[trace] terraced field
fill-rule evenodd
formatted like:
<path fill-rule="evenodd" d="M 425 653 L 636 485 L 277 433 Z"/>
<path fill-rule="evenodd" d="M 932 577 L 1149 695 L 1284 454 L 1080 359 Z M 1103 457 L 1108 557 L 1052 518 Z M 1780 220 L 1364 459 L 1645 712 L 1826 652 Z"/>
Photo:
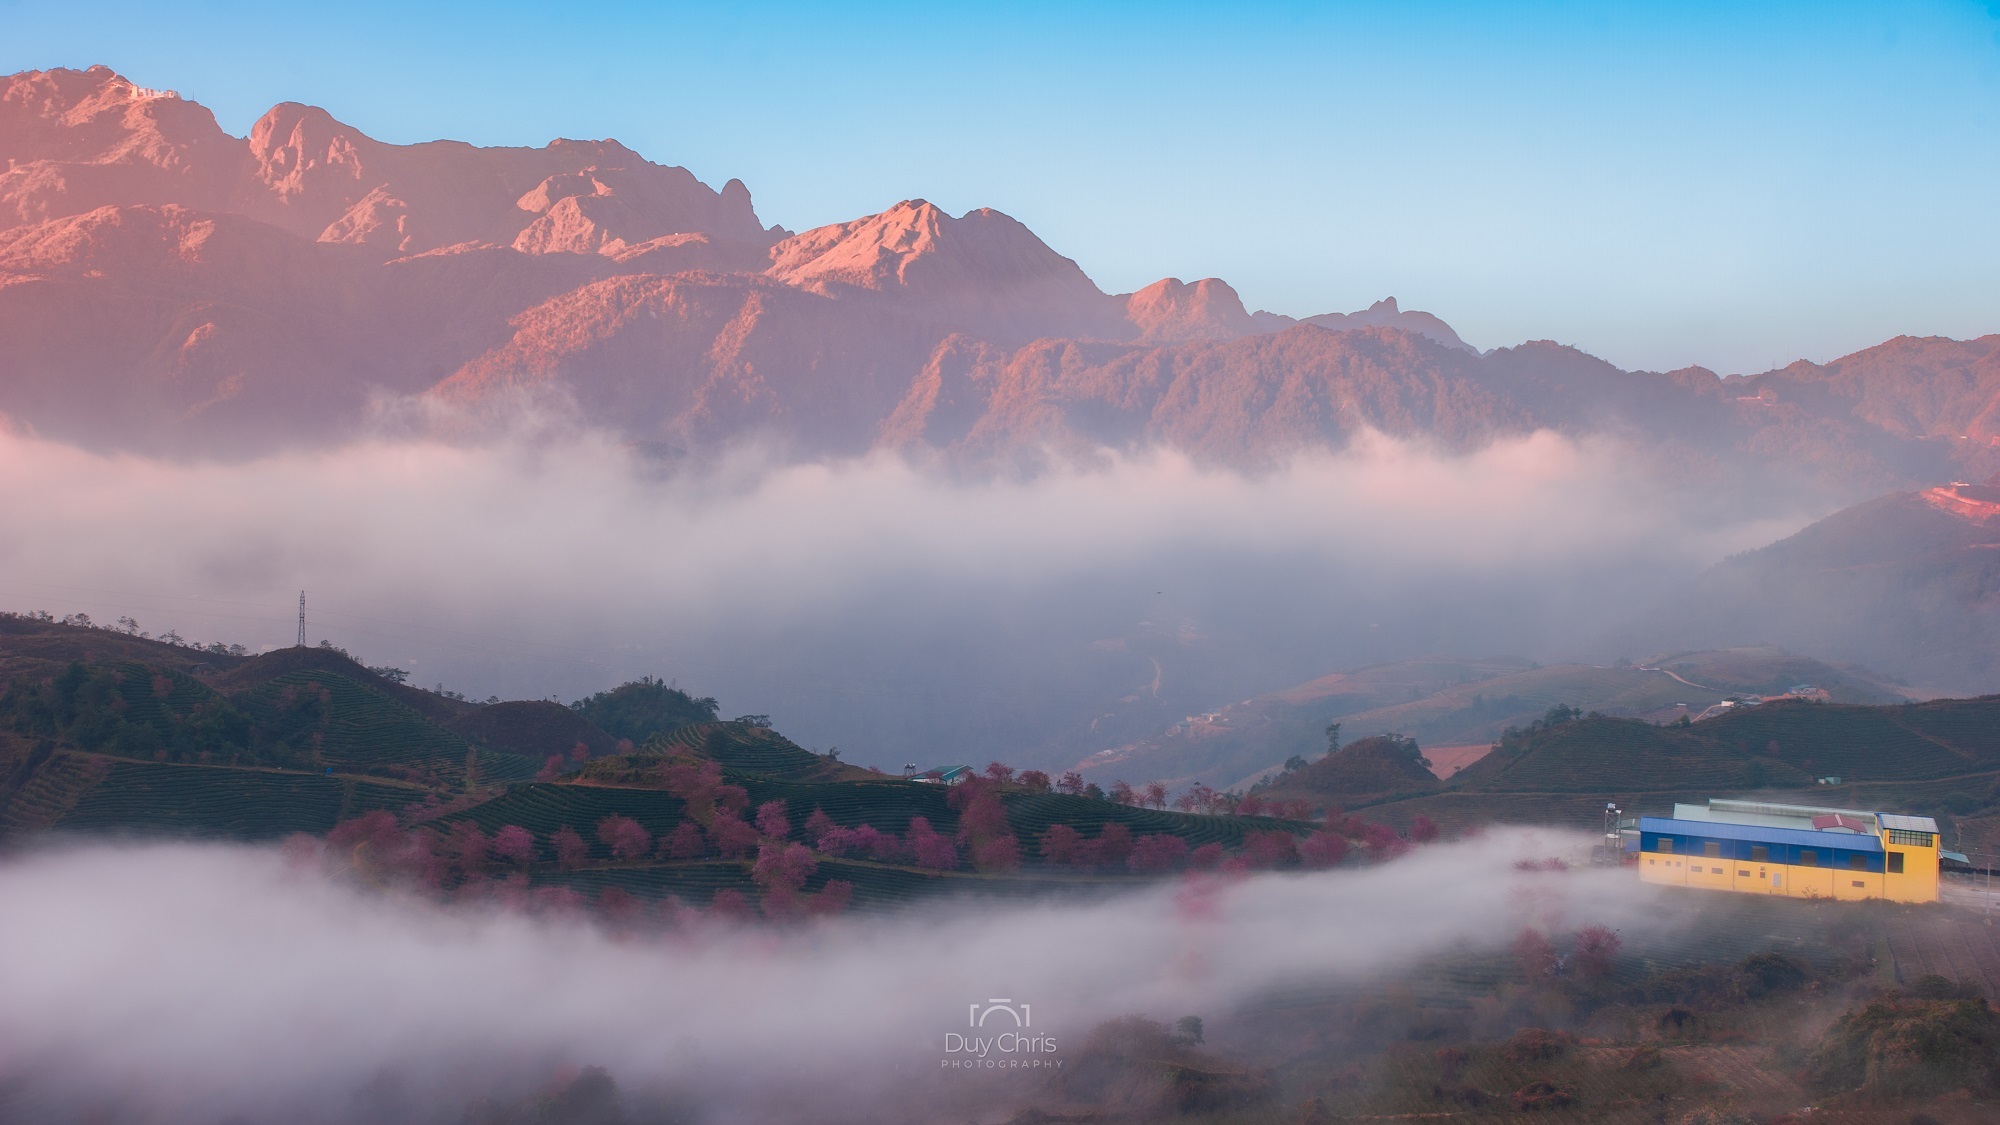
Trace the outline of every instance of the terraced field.
<path fill-rule="evenodd" d="M 238 768 L 163 764 L 101 759 L 109 765 L 104 774 L 53 826 L 61 830 L 211 837 L 251 840 L 280 838 L 294 832 L 322 834 L 339 821 L 370 808 L 397 808 L 424 797 L 421 789 L 346 778 Z"/>
<path fill-rule="evenodd" d="M 0 804 L 0 838 L 50 828 L 63 818 L 108 772 L 111 764 L 106 758 L 55 751 L 39 762 L 30 762 L 26 781 Z"/>
<path fill-rule="evenodd" d="M 1457 789 L 1493 791 L 1560 792 L 1649 791 L 1682 788 L 1726 789 L 1743 786 L 1749 753 L 1718 744 L 1689 729 L 1660 727 L 1638 720 L 1599 719 L 1569 723 L 1535 735 L 1523 753 L 1513 757 L 1508 746 L 1489 754 L 1459 774 Z M 1769 783 L 1810 784 L 1813 776 L 1798 764 L 1768 759 L 1761 762 Z M 1757 753 L 1763 753 L 1764 741 L 1759 741 Z"/>
<path fill-rule="evenodd" d="M 472 822 L 489 835 L 504 825 L 517 825 L 535 834 L 546 852 L 548 836 L 565 826 L 575 830 L 590 844 L 592 859 L 609 860 L 609 852 L 595 837 L 596 826 L 605 816 L 622 815 L 634 819 L 656 837 L 673 830 L 685 817 L 685 802 L 661 790 L 539 783 L 513 786 L 504 795 L 439 821 L 440 828 L 459 820 Z"/>
<path fill-rule="evenodd" d="M 642 899 L 676 898 L 689 905 L 706 906 L 717 892 L 726 889 L 735 890 L 754 902 L 759 892 L 750 878 L 749 865 L 738 862 L 714 861 L 654 865 L 593 868 L 574 871 L 546 870 L 537 872 L 532 879 L 535 886 L 566 886 L 594 899 L 605 890 L 615 888 Z"/>
<path fill-rule="evenodd" d="M 397 766 L 416 766 L 445 779 L 462 778 L 467 742 L 390 697 L 338 673 L 322 671 L 294 671 L 269 681 L 235 698 L 237 703 L 257 727 L 261 738 L 318 738 L 319 760 L 338 769 L 361 771 Z M 490 778 L 529 776 L 541 765 L 490 751 L 481 755 L 482 770 Z"/>
<path fill-rule="evenodd" d="M 1182 837 L 1192 848 L 1215 842 L 1230 847 L 1238 846 L 1247 832 L 1275 829 L 1304 834 L 1313 830 L 1310 824 L 1273 818 L 1205 815 L 1137 808 L 1065 794 L 1014 794 L 1004 799 L 1009 822 L 1024 841 L 1037 840 L 1052 824 L 1063 823 L 1090 834 L 1110 823 L 1124 824 L 1135 834 L 1168 834 Z"/>
<path fill-rule="evenodd" d="M 948 791 L 942 787 L 894 779 L 871 780 L 837 783 L 807 783 L 748 777 L 731 778 L 749 791 L 752 807 L 771 800 L 785 800 L 796 838 L 815 807 L 823 810 L 838 825 L 851 828 L 867 824 L 884 833 L 903 834 L 914 816 L 923 816 L 941 833 L 951 834 L 958 830 L 958 814 L 948 806 Z"/>
<path fill-rule="evenodd" d="M 853 904 L 868 907 L 908 907 L 964 898 L 1091 897 L 1135 889 L 1137 880 L 1095 877 L 1051 878 L 1037 873 L 1011 876 L 927 871 L 909 867 L 848 860 L 822 859 L 804 889 L 814 894 L 836 879 L 851 885 Z M 541 869 L 533 874 L 534 885 L 568 886 L 592 897 L 611 887 L 644 899 L 671 896 L 691 905 L 707 905 L 718 890 L 734 888 L 754 903 L 760 893 L 751 879 L 749 862 L 707 861 L 590 867 L 572 871 Z"/>
<path fill-rule="evenodd" d="M 2000 756 L 1957 748 L 1921 728 L 1927 726 L 1971 738 L 1971 746 L 1990 745 L 1996 737 L 1989 731 L 1981 737 L 1966 729 L 1981 711 L 1990 725 L 2000 716 L 2000 709 L 1989 703 L 1967 707 L 1962 700 L 1957 707 L 1919 706 L 1868 707 L 1792 702 L 1779 702 L 1739 710 L 1693 728 L 1701 737 L 1740 755 L 1773 753 L 1788 762 L 1804 762 L 1810 773 L 1877 780 L 1904 780 L 1944 776 L 2000 767 Z"/>
<path fill-rule="evenodd" d="M 830 763 L 769 729 L 736 722 L 690 723 L 659 735 L 647 745 L 649 749 L 667 753 L 687 752 L 714 759 L 729 771 L 800 780 L 825 780 Z"/>
<path fill-rule="evenodd" d="M 127 720 L 164 729 L 178 716 L 185 715 L 203 702 L 218 698 L 217 693 L 192 677 L 177 670 L 161 666 L 127 663 L 115 666 L 121 675 L 120 694 L 125 704 L 124 716 Z"/>

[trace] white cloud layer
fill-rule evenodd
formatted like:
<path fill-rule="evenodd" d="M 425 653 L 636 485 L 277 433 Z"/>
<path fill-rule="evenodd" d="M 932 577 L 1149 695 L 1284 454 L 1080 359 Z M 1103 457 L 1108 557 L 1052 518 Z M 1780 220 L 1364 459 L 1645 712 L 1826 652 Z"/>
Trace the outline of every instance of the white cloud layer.
<path fill-rule="evenodd" d="M 598 436 L 557 430 L 561 436 L 466 445 L 428 439 L 380 440 L 241 463 L 185 463 L 92 453 L 14 433 L 0 438 L 0 605 L 137 618 L 145 629 L 264 645 L 290 644 L 297 590 L 310 591 L 311 635 L 482 697 L 576 696 L 646 672 L 674 676 L 742 711 L 772 712 L 794 736 L 822 745 L 880 735 L 882 709 L 939 711 L 892 738 L 885 755 L 915 753 L 954 731 L 991 726 L 985 714 L 948 715 L 940 694 L 973 682 L 1049 699 L 1050 730 L 1091 715 L 1100 702 L 1071 669 L 1050 685 L 1034 679 L 1103 637 L 1171 626 L 1208 639 L 1204 667 L 1167 676 L 1174 705 L 1198 709 L 1354 664 L 1436 651 L 1552 657 L 1707 562 L 1787 533 L 1813 514 L 1795 506 L 1745 512 L 1684 488 L 1610 439 L 1575 440 L 1544 431 L 1455 456 L 1374 434 L 1259 477 L 1198 465 L 1175 453 L 1116 456 L 1030 478 L 955 483 L 887 454 L 829 464 L 775 465 L 746 452 L 705 470 L 670 472 Z"/>
<path fill-rule="evenodd" d="M 1628 926 L 1647 914 L 1653 892 L 1622 871 L 1520 874 L 1510 864 L 1588 842 L 1547 831 L 1506 830 L 1477 841 L 1428 848 L 1390 865 L 1208 885 L 1167 885 L 1088 903 L 962 904 L 902 914 L 845 916 L 804 932 L 699 928 L 662 939 L 618 937 L 586 923 L 433 905 L 352 887 L 288 865 L 275 851 L 210 845 L 92 846 L 17 857 L 0 866 L 0 996 L 0 1085 L 18 1080 L 38 1105 L 146 1108 L 145 1120 L 345 1119 L 368 1091 L 395 1091 L 380 1119 L 448 1110 L 479 1095 L 528 1089 L 566 1065 L 606 1065 L 626 1089 L 672 1088 L 694 1096 L 725 1121 L 836 1117 L 881 1097 L 929 1096 L 947 1032 L 966 1030 L 968 1004 L 1001 997 L 1032 1006 L 1032 1027 L 1073 1052 L 1096 1022 L 1128 1013 L 1219 1016 L 1267 990 L 1304 983 L 1381 978 L 1448 951 L 1502 949 L 1522 927 Z M 996 1086 L 1007 1098 L 1033 1086 Z"/>

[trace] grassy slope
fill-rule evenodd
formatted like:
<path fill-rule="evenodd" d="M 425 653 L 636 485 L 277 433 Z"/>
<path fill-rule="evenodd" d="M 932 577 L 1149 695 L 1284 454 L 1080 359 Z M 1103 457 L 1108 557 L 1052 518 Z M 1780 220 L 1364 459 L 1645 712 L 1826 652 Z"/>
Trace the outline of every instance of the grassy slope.
<path fill-rule="evenodd" d="M 1537 733 L 1470 766 L 1438 794 L 1374 806 L 1368 815 L 1403 824 L 1420 812 L 1448 825 L 1503 820 L 1594 825 L 1608 800 L 1629 811 L 1662 812 L 1673 802 L 1763 790 L 1782 800 L 1939 814 L 1951 827 L 1948 802 L 1976 801 L 1985 807 L 1965 809 L 1968 827 L 1990 817 L 2000 785 L 2000 696 L 1873 707 L 1786 701 L 1738 710 L 1690 727 L 1656 726 L 1635 720 L 1588 718 Z M 1841 786 L 1814 786 L 1814 777 L 1841 776 Z"/>
<path fill-rule="evenodd" d="M 1614 715 L 1647 715 L 1685 702 L 1695 714 L 1731 695 L 1780 693 L 1798 683 L 1810 683 L 1827 689 L 1837 702 L 1890 703 L 1903 697 L 1894 687 L 1860 670 L 1839 668 L 1763 646 L 1665 655 L 1628 668 L 1569 664 L 1535 667 L 1524 661 L 1413 661 L 1327 677 L 1223 709 L 1221 722 L 1180 729 L 1090 760 L 1085 772 L 1101 778 L 1199 778 L 1227 788 L 1246 784 L 1295 754 L 1314 759 L 1325 752 L 1324 726 L 1338 719 L 1345 740 L 1391 732 L 1406 734 L 1428 747 L 1494 742 L 1508 726 L 1523 726 L 1557 703 Z"/>

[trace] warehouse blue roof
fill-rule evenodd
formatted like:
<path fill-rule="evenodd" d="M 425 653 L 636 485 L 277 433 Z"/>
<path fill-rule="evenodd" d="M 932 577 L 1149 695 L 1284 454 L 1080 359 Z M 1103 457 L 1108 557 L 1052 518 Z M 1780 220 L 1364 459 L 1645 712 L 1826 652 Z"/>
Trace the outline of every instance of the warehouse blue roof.
<path fill-rule="evenodd" d="M 1878 838 L 1870 834 L 1799 830 L 1711 821 L 1694 821 L 1665 818 L 1641 817 L 1640 832 L 1766 843 L 1779 843 L 1810 847 L 1835 848 L 1850 851 L 1881 852 L 1883 848 Z"/>

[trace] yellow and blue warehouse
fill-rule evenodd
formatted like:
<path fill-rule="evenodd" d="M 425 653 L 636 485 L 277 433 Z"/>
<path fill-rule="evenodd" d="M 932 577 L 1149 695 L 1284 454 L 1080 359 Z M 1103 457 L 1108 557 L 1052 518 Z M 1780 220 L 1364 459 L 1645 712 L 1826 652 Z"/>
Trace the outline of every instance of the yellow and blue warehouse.
<path fill-rule="evenodd" d="M 1885 899 L 1897 902 L 1938 901 L 1941 852 L 1939 829 L 1933 818 L 1818 807 L 1717 799 L 1704 806 L 1676 804 L 1673 818 L 1643 817 L 1639 819 L 1636 857 L 1641 878 L 1646 882 L 1747 893 L 1838 900 Z"/>

